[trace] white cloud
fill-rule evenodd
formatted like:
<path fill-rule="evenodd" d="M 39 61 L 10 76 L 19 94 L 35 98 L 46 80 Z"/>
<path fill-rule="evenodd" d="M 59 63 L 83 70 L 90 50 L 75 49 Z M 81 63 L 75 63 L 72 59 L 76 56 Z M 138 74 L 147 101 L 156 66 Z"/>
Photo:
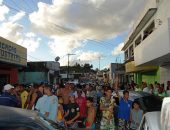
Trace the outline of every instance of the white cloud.
<path fill-rule="evenodd" d="M 131 24 L 137 16 L 139 12 L 145 4 L 147 0 L 139 0 L 137 1 L 131 0 L 77 0 L 53 0 L 52 5 L 40 2 L 38 4 L 38 10 L 34 12 L 29 15 L 29 19 L 31 23 L 31 27 L 33 31 L 43 34 L 48 37 L 52 38 L 52 40 L 49 44 L 49 46 L 53 52 L 57 55 L 63 55 L 67 53 L 72 52 L 74 49 L 82 47 L 81 43 L 77 41 L 82 41 L 86 39 L 97 39 L 102 40 L 113 37 L 129 29 Z"/>
<path fill-rule="evenodd" d="M 54 40 L 49 42 L 49 46 L 53 52 L 56 56 L 61 56 L 65 55 L 69 53 L 72 53 L 73 50 L 77 48 L 82 47 L 82 44 L 77 40 L 67 37 L 68 38 L 59 37 L 55 37 Z"/>
<path fill-rule="evenodd" d="M 100 56 L 101 58 L 103 55 L 101 53 L 92 51 L 83 52 L 82 50 L 78 50 L 80 51 L 76 51 L 74 54 L 76 55 L 73 55 L 69 56 L 69 62 L 70 66 L 75 65 L 77 63 L 82 64 L 80 65 L 87 63 L 88 63 L 94 60 L 98 60 Z M 61 66 L 65 66 L 68 65 L 68 56 L 66 55 L 62 57 L 61 57 L 60 61 L 59 61 L 61 65 Z"/>
<path fill-rule="evenodd" d="M 35 52 L 38 47 L 39 47 L 41 39 L 36 37 L 34 34 L 33 36 L 29 36 L 29 37 L 26 36 L 22 39 L 18 40 L 17 44 L 18 42 L 18 44 L 27 48 L 28 52 Z"/>
<path fill-rule="evenodd" d="M 91 61 L 96 60 L 102 57 L 102 54 L 98 52 L 97 52 L 87 51 L 89 52 L 84 52 L 80 54 L 81 55 L 76 58 L 79 59 L 81 61 Z"/>
<path fill-rule="evenodd" d="M 22 38 L 22 33 L 21 35 L 23 28 L 23 26 L 19 24 L 10 22 L 5 22 L 1 24 L 0 27 L 1 28 L 0 35 L 1 36 L 14 42 L 16 42 L 20 39 Z"/>
<path fill-rule="evenodd" d="M 8 14 L 9 10 L 9 8 L 3 5 L 4 6 L 0 6 L 0 20 L 1 21 L 5 20 L 5 15 Z M 0 0 L 0 5 L 1 5 L 2 0 Z"/>
<path fill-rule="evenodd" d="M 31 38 L 32 37 L 36 37 L 35 33 L 31 32 L 29 32 L 25 34 L 25 36 Z"/>
<path fill-rule="evenodd" d="M 8 17 L 8 19 L 2 23 L 0 25 L 1 30 L 0 32 L 0 36 L 1 36 L 22 46 L 27 48 L 28 52 L 35 52 L 38 47 L 39 47 L 41 39 L 36 36 L 35 33 L 32 32 L 24 33 L 24 26 L 21 26 L 23 25 L 16 23 L 20 20 L 25 16 L 25 13 L 23 12 L 18 12 L 18 13 L 12 16 Z"/>
<path fill-rule="evenodd" d="M 1 31 L 0 32 L 0 36 L 1 36 L 10 40 L 14 42 L 16 42 L 21 39 L 22 39 L 23 35 L 22 37 L 23 28 L 24 27 L 16 22 L 23 18 L 24 14 L 23 12 L 20 12 L 15 15 L 11 16 L 7 19 L 7 20 L 0 24 Z"/>
<path fill-rule="evenodd" d="M 25 16 L 25 12 L 22 11 L 13 16 L 9 17 L 9 21 L 13 23 L 19 20 Z"/>
<path fill-rule="evenodd" d="M 121 43 L 119 44 L 113 49 L 112 54 L 114 56 L 118 55 L 123 53 L 123 51 L 121 51 L 124 45 L 124 43 Z"/>
<path fill-rule="evenodd" d="M 49 36 L 57 36 L 70 35 L 80 39 L 90 38 L 103 39 L 110 37 L 114 37 L 113 36 L 129 29 L 129 25 L 136 17 L 139 11 L 147 0 L 139 0 L 137 1 L 127 0 L 75 0 L 54 0 L 53 4 L 51 5 L 39 2 L 38 5 L 39 10 L 30 14 L 29 18 L 32 24 L 32 26 L 37 32 L 37 30 L 42 33 Z M 100 5 L 100 8 L 98 8 L 98 5 Z"/>

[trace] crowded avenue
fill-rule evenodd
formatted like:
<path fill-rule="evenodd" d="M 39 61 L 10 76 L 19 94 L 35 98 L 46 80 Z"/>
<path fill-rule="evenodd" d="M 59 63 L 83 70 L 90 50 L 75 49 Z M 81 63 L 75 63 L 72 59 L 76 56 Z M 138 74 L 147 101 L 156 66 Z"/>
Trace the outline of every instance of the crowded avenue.
<path fill-rule="evenodd" d="M 0 130 L 170 130 L 170 12 L 170 0 L 0 0 L 0 103 Z"/>

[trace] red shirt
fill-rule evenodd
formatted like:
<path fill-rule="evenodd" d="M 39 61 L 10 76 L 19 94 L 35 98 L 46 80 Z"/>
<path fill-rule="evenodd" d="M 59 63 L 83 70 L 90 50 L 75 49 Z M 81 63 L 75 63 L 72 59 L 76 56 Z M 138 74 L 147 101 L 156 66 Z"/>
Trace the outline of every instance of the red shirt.
<path fill-rule="evenodd" d="M 86 107 L 86 98 L 81 96 L 82 97 L 78 97 L 76 98 L 76 102 L 79 106 L 80 110 L 80 118 L 85 117 L 87 116 Z"/>

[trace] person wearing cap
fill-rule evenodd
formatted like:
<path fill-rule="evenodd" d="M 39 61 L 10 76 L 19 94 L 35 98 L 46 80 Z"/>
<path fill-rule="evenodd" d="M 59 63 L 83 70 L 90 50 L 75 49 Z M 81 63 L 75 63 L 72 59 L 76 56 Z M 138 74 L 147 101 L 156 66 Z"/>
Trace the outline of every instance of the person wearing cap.
<path fill-rule="evenodd" d="M 44 88 L 44 92 L 47 96 L 48 97 L 44 99 L 47 100 L 43 103 L 45 104 L 41 104 L 44 106 L 45 116 L 46 117 L 51 120 L 55 122 L 57 121 L 56 114 L 57 116 L 58 108 L 58 100 L 57 96 L 53 95 L 52 90 L 53 86 L 49 85 L 45 85 Z"/>
<path fill-rule="evenodd" d="M 78 124 L 76 123 L 78 122 L 76 122 L 80 115 L 80 110 L 78 105 L 75 100 L 75 96 L 74 93 L 70 93 L 69 95 L 69 99 L 70 103 L 68 105 L 68 109 L 65 115 L 64 114 L 65 123 L 66 127 L 75 128 L 76 128 Z"/>
<path fill-rule="evenodd" d="M 19 103 L 16 97 L 17 96 L 12 95 L 14 87 L 15 86 L 13 86 L 9 84 L 5 85 L 3 88 L 3 92 L 1 96 L 0 97 L 0 105 L 3 105 L 13 107 L 18 107 Z"/>

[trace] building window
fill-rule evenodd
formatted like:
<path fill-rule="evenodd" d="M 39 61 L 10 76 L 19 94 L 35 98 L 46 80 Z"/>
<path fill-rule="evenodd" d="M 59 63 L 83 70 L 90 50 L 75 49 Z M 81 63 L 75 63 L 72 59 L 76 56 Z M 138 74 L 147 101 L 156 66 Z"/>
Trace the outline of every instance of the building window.
<path fill-rule="evenodd" d="M 131 47 L 130 45 L 129 52 L 130 57 L 133 57 L 134 55 L 134 51 L 133 44 Z"/>
<path fill-rule="evenodd" d="M 126 51 L 125 52 L 125 61 L 128 60 L 129 56 L 128 54 L 128 50 Z"/>
<path fill-rule="evenodd" d="M 135 47 L 136 47 L 140 44 L 142 39 L 141 34 L 135 41 Z"/>
<path fill-rule="evenodd" d="M 154 21 L 145 29 L 143 37 L 143 41 L 145 39 L 154 31 L 155 27 L 155 22 Z"/>

